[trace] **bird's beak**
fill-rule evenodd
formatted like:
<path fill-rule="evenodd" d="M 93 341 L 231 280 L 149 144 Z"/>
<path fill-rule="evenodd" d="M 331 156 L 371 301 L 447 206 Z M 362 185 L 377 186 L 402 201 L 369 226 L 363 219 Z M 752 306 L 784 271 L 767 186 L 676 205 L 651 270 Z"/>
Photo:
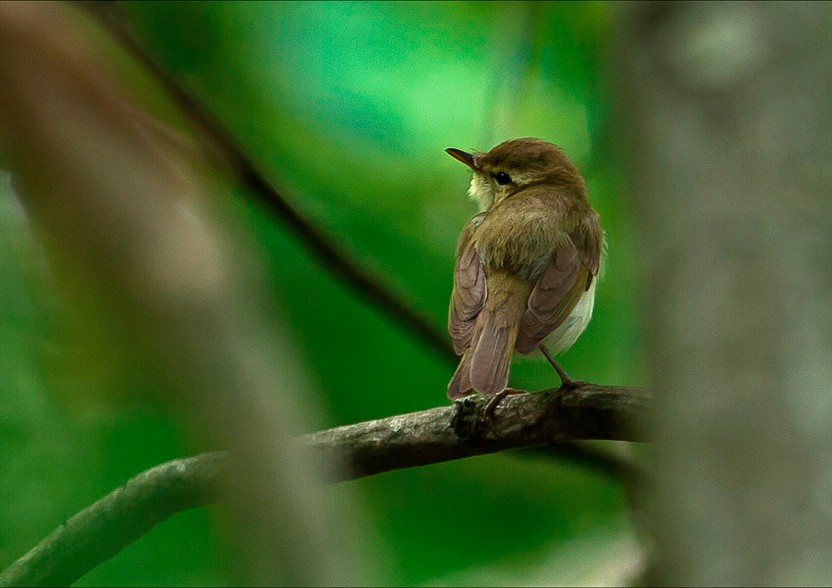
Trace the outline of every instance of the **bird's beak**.
<path fill-rule="evenodd" d="M 454 148 L 447 148 L 446 151 L 448 154 L 466 165 L 472 169 L 472 170 L 476 170 L 478 166 L 478 161 L 476 160 L 474 155 L 458 149 Z"/>

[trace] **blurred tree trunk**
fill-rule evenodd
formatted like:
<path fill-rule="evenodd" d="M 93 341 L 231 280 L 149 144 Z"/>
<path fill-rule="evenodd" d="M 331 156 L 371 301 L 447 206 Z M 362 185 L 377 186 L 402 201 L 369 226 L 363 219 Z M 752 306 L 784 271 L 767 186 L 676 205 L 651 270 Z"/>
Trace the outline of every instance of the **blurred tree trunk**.
<path fill-rule="evenodd" d="M 657 485 L 652 498 L 658 560 L 654 582 L 678 585 L 828 584 L 832 575 L 832 163 L 832 53 L 829 3 L 659 3 L 620 6 L 615 52 L 622 100 L 622 152 L 628 153 L 630 184 L 642 228 L 641 242 L 644 264 L 644 321 L 651 362 L 650 373 L 657 403 L 654 416 Z"/>

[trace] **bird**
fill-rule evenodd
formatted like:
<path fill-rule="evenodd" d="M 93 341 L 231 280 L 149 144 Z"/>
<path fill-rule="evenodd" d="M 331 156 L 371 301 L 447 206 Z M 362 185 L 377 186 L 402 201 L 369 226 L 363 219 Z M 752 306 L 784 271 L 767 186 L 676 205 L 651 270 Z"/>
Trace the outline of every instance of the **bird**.
<path fill-rule="evenodd" d="M 571 389 L 586 384 L 570 377 L 558 364 L 554 356 L 572 346 L 590 322 L 605 239 L 598 214 L 590 205 L 584 177 L 560 147 L 538 138 L 524 137 L 504 141 L 487 152 L 468 152 L 449 147 L 446 152 L 473 170 L 469 194 L 479 205 L 479 211 L 464 225 L 458 241 L 447 325 L 456 355 L 462 356 L 446 390 L 449 398 L 456 401 L 475 392 L 490 399 L 489 407 L 514 390 L 507 387 L 513 353 L 527 354 L 539 348 L 561 378 L 561 389 Z"/>

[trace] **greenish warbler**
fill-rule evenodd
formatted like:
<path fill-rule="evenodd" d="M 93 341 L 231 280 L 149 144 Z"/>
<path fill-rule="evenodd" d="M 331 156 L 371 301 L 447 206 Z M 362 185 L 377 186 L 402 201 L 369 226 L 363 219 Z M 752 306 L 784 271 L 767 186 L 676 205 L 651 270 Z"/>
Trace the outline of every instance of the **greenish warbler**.
<path fill-rule="evenodd" d="M 456 400 L 475 391 L 494 400 L 512 391 L 507 389 L 512 352 L 527 354 L 539 347 L 558 373 L 563 387 L 569 388 L 584 384 L 570 378 L 557 363 L 553 356 L 571 346 L 585 329 L 593 312 L 596 278 L 600 268 L 604 237 L 598 215 L 589 204 L 584 178 L 559 147 L 537 138 L 518 138 L 501 143 L 489 151 L 469 153 L 451 147 L 445 151 L 474 171 L 469 193 L 479 204 L 481 210 L 464 226 L 457 247 L 448 325 L 456 354 L 463 356 L 448 386 L 448 397 Z"/>

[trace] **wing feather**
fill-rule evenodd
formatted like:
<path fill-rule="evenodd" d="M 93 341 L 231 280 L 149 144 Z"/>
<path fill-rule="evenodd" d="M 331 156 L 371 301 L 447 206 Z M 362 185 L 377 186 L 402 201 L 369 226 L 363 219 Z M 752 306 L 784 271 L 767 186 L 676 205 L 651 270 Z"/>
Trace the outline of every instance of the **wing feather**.
<path fill-rule="evenodd" d="M 457 250 L 457 260 L 454 271 L 454 281 L 449 310 L 448 329 L 452 338 L 454 350 L 457 355 L 462 355 L 470 344 L 473 334 L 477 316 L 483 308 L 486 297 L 486 278 L 483 266 L 473 240 L 474 224 L 470 221 L 461 234 Z"/>
<path fill-rule="evenodd" d="M 584 220 L 570 235 L 570 239 L 573 243 L 578 253 L 579 258 L 589 271 L 589 277 L 584 290 L 589 290 L 593 280 L 599 274 L 604 238 L 598 215 L 595 211 L 590 209 L 589 213 Z"/>
<path fill-rule="evenodd" d="M 567 319 L 585 291 L 589 290 L 593 280 L 599 271 L 603 237 L 597 215 L 594 212 L 557 246 L 529 296 L 528 306 L 521 319 L 520 328 L 515 345 L 517 352 L 528 353 L 540 345 L 547 336 Z"/>

